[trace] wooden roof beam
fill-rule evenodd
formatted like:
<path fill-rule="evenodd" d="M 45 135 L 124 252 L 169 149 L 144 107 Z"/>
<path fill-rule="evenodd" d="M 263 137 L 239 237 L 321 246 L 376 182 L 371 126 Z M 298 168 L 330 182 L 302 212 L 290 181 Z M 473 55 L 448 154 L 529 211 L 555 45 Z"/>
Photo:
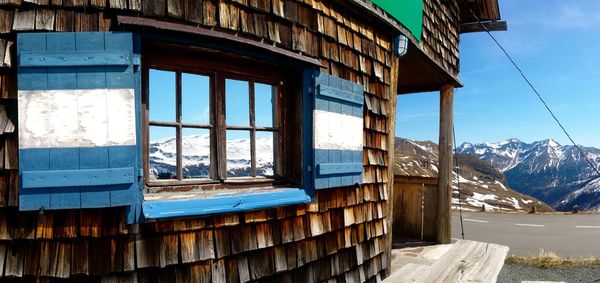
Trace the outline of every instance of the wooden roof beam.
<path fill-rule="evenodd" d="M 464 23 L 460 25 L 460 32 L 461 34 L 465 33 L 482 32 L 486 31 L 486 29 L 490 31 L 506 31 L 508 30 L 506 21 L 490 21 L 488 22 L 482 22 L 481 24 L 478 22 L 468 23 Z"/>

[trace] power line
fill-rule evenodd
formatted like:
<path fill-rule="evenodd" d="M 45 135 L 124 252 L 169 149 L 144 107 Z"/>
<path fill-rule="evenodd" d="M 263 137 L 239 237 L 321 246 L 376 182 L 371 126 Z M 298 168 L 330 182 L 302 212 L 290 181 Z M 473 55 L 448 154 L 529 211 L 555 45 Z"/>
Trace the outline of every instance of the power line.
<path fill-rule="evenodd" d="M 527 77 L 522 70 L 505 49 L 491 33 L 488 29 L 475 14 L 472 9 L 469 9 L 472 15 L 495 43 L 509 60 L 532 90 L 537 97 L 541 102 L 564 133 L 593 170 L 597 175 L 600 179 L 600 173 L 599 169 L 595 166 L 593 164 L 583 152 L 579 145 L 577 145 L 571 136 L 553 112 L 537 90 Z"/>
<path fill-rule="evenodd" d="M 464 228 L 462 211 L 461 194 L 460 182 L 459 171 L 459 164 L 458 160 L 457 151 L 456 137 L 454 125 L 453 126 L 453 130 L 454 152 L 454 157 L 455 165 L 454 167 L 456 176 L 458 193 L 458 197 L 459 215 L 461 227 L 461 235 L 463 240 L 465 239 L 464 232 Z"/>

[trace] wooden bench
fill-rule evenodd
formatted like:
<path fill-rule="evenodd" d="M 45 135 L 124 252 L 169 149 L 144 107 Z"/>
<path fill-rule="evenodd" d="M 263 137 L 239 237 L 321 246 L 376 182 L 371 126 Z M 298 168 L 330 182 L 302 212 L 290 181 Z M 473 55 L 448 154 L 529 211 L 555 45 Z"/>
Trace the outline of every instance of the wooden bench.
<path fill-rule="evenodd" d="M 421 261 L 417 263 L 407 263 L 395 271 L 387 278 L 382 282 L 473 282 L 496 282 L 497 277 L 504 264 L 505 259 L 509 249 L 508 247 L 499 245 L 473 241 L 459 240 L 444 254 L 440 258 L 429 265 L 425 262 Z"/>

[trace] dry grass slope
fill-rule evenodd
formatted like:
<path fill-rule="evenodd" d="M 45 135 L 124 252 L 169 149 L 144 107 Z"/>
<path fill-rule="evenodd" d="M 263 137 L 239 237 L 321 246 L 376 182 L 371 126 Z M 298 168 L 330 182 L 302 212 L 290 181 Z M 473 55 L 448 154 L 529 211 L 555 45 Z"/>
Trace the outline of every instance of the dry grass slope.
<path fill-rule="evenodd" d="M 585 266 L 600 265 L 600 258 L 562 258 L 555 253 L 550 251 L 541 250 L 539 254 L 535 256 L 530 257 L 516 256 L 512 255 L 506 258 L 506 264 L 512 264 L 529 266 L 541 268 L 545 269 L 568 268 L 582 267 Z"/>

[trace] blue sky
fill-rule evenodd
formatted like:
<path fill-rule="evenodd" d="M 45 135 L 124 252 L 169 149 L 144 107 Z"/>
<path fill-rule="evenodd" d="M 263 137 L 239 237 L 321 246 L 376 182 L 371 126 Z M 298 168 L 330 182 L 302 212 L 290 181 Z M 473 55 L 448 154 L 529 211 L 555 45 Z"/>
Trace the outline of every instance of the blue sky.
<path fill-rule="evenodd" d="M 202 75 L 186 73 L 182 73 L 182 122 L 190 124 L 209 124 L 210 111 L 209 107 L 210 85 L 210 77 Z M 150 92 L 150 121 L 176 122 L 176 106 L 175 95 L 176 81 L 175 72 L 158 70 L 150 70 L 149 88 Z M 249 126 L 249 81 L 226 79 L 225 83 L 226 95 L 226 124 L 232 126 Z M 273 127 L 273 109 L 272 98 L 273 86 L 255 82 L 254 86 L 255 98 L 255 124 L 259 127 Z M 153 126 L 150 130 L 150 137 L 151 141 L 175 136 L 175 128 Z M 231 131 L 227 132 L 227 139 L 248 139 L 249 131 Z M 183 136 L 189 135 L 208 134 L 209 130 L 195 129 L 184 129 Z M 256 137 L 267 137 L 271 134 L 259 132 Z"/>
<path fill-rule="evenodd" d="M 508 23 L 508 32 L 493 32 L 495 36 L 514 58 L 543 96 L 578 144 L 600 147 L 600 129 L 598 125 L 600 109 L 600 20 L 600 1 L 578 0 L 530 0 L 508 1 L 500 0 L 501 15 Z M 498 48 L 485 33 L 462 34 L 460 48 L 461 70 L 460 77 L 465 87 L 456 90 L 455 107 L 455 124 L 458 143 L 496 141 L 515 137 L 527 142 L 552 138 L 563 144 L 567 144 L 568 140 Z M 439 93 L 422 93 L 398 96 L 396 136 L 420 140 L 438 141 Z"/>

